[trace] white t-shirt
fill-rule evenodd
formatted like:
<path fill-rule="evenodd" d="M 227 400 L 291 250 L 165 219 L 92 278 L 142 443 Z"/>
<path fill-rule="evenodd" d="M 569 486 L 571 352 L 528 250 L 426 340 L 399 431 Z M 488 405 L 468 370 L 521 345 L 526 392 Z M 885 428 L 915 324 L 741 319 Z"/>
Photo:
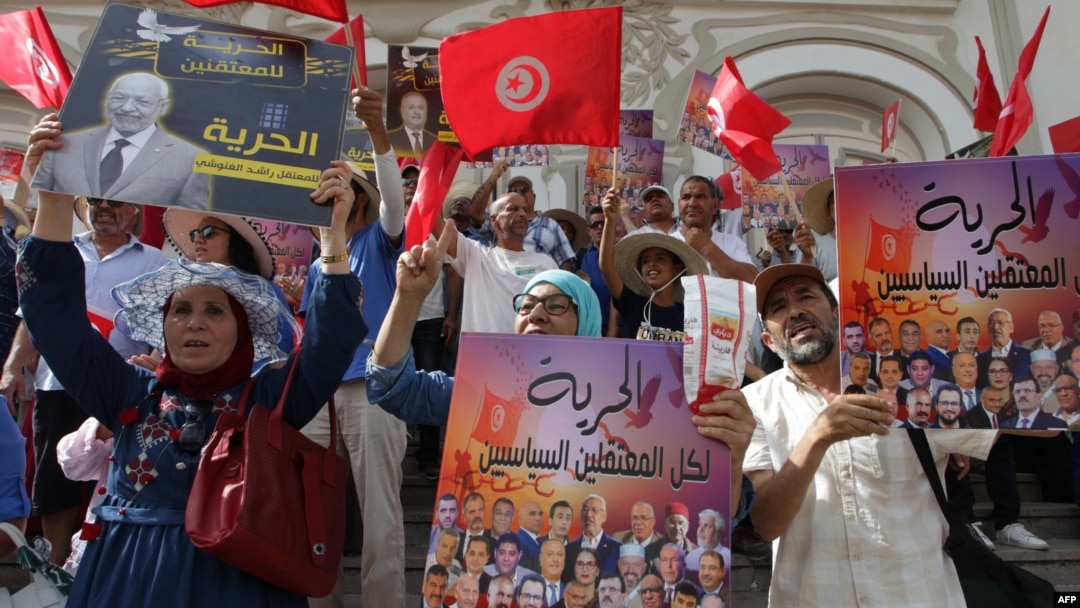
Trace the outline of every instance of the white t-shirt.
<path fill-rule="evenodd" d="M 526 284 L 536 275 L 545 270 L 558 268 L 553 259 L 547 254 L 523 251 L 519 252 L 497 247 L 487 247 L 458 234 L 456 257 L 449 260 L 451 265 L 464 279 L 461 332 L 514 333 L 515 315 L 512 304 L 513 296 L 523 292 Z"/>
<path fill-rule="evenodd" d="M 711 241 L 727 255 L 737 262 L 743 262 L 753 265 L 754 263 L 742 238 L 733 235 L 712 230 L 711 235 Z M 672 232 L 671 235 L 685 242 L 685 237 L 681 231 Z M 710 270 L 712 276 L 721 276 L 709 264 Z"/>

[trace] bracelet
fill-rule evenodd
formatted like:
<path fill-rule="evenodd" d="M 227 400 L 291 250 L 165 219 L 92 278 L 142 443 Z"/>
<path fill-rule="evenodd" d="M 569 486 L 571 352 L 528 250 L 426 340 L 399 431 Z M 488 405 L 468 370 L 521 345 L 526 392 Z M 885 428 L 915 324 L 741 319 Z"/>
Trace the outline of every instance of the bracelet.
<path fill-rule="evenodd" d="M 349 252 L 347 250 L 335 255 L 322 255 L 321 260 L 323 264 L 329 264 L 338 262 L 342 262 L 348 260 L 349 256 Z"/>

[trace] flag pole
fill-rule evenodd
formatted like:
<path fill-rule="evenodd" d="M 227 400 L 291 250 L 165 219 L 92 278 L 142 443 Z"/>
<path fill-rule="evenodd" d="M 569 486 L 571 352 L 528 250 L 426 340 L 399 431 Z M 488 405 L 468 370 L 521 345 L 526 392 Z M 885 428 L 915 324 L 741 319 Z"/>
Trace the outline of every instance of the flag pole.
<path fill-rule="evenodd" d="M 784 191 L 794 210 L 797 223 L 801 223 L 804 218 L 797 202 L 791 190 L 783 169 L 779 173 L 779 178 Z M 816 245 L 811 245 L 811 255 L 816 258 L 817 256 L 817 250 Z"/>
<path fill-rule="evenodd" d="M 353 49 L 355 59 L 355 49 L 356 45 L 354 39 L 351 29 L 351 22 L 347 20 L 343 26 L 348 46 Z M 353 77 L 360 86 L 366 87 L 367 83 L 361 78 L 359 67 L 355 61 L 353 63 Z"/>

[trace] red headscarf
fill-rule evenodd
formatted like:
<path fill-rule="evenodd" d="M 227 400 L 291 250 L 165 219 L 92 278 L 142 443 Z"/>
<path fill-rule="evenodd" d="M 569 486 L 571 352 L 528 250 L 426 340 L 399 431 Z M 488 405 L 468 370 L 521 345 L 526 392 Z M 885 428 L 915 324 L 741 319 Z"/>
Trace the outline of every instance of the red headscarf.
<path fill-rule="evenodd" d="M 177 387 L 182 395 L 195 399 L 211 399 L 224 390 L 237 384 L 250 377 L 254 359 L 254 345 L 246 311 L 234 297 L 226 292 L 228 302 L 237 322 L 237 339 L 235 347 L 228 360 L 217 368 L 203 374 L 190 374 L 179 369 L 172 361 L 166 344 L 164 357 L 156 369 L 155 373 L 157 380 L 166 386 Z M 164 307 L 166 318 L 174 294 L 169 296 Z"/>

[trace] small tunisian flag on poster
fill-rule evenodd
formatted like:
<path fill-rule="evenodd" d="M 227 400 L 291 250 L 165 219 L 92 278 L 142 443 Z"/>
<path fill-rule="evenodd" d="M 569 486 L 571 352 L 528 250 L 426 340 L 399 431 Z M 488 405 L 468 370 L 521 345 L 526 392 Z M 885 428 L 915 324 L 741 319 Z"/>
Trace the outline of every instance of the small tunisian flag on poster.
<path fill-rule="evenodd" d="M 899 119 L 900 106 L 901 100 L 899 99 L 884 111 L 882 122 L 881 152 L 885 152 L 889 145 L 895 140 L 897 132 L 897 127 Z"/>
<path fill-rule="evenodd" d="M 522 415 L 527 408 L 519 399 L 508 400 L 494 394 L 485 387 L 482 405 L 472 431 L 471 438 L 479 442 L 487 442 L 500 445 L 511 445 L 517 435 L 519 421 Z"/>
<path fill-rule="evenodd" d="M 0 80 L 25 97 L 37 108 L 60 108 L 72 80 L 72 76 L 41 8 L 37 7 L 32 10 L 14 12 L 0 15 L 0 55 L 3 59 L 0 63 Z"/>
<path fill-rule="evenodd" d="M 991 132 L 995 130 L 1002 105 L 1000 95 L 987 61 L 985 51 L 979 37 L 975 37 L 979 53 L 976 76 L 977 81 L 973 99 L 974 111 L 974 126 L 978 131 Z"/>
<path fill-rule="evenodd" d="M 1006 98 L 995 129 L 992 144 L 988 156 L 992 157 L 1003 156 L 1019 142 L 1033 121 L 1033 107 L 1027 86 L 1027 80 L 1030 75 L 1050 10 L 1048 5 L 1032 37 L 1024 47 L 1018 61 L 1018 69 Z"/>
<path fill-rule="evenodd" d="M 904 236 L 899 229 L 883 225 L 870 218 L 870 229 L 869 247 L 865 267 L 872 272 L 907 272 L 911 262 L 911 239 Z"/>
<path fill-rule="evenodd" d="M 711 120 L 713 128 L 726 149 L 739 164 L 758 180 L 764 180 L 780 171 L 781 165 L 772 146 L 772 138 L 791 124 L 790 120 L 759 97 L 746 88 L 732 58 L 727 56 L 709 100 L 707 112 Z"/>
<path fill-rule="evenodd" d="M 469 158 L 502 145 L 514 145 L 523 141 L 612 147 L 618 145 L 622 14 L 621 6 L 606 8 L 564 11 L 533 17 L 516 18 L 474 31 L 450 36 L 439 45 L 442 97 L 449 124 Z"/>
<path fill-rule="evenodd" d="M 347 8 L 345 0 L 254 0 L 258 3 L 278 6 L 306 14 L 342 23 L 349 21 Z M 195 7 L 204 8 L 236 3 L 242 0 L 186 0 L 187 3 Z"/>

